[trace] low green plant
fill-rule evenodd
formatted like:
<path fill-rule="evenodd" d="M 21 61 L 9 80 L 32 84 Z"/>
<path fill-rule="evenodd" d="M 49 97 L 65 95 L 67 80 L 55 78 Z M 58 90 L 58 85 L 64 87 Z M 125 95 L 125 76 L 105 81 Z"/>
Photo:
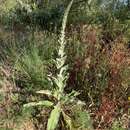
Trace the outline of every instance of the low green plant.
<path fill-rule="evenodd" d="M 123 129 L 119 121 L 115 121 L 112 126 L 111 130 L 125 130 L 124 127 Z"/>
<path fill-rule="evenodd" d="M 40 88 L 36 90 L 38 90 L 41 89 L 41 86 L 44 86 L 45 89 L 45 86 L 49 86 L 47 84 L 48 82 L 46 78 L 47 70 L 47 68 L 45 64 L 46 61 L 44 60 L 41 59 L 43 58 L 39 55 L 39 51 L 37 47 L 34 47 L 32 46 L 29 51 L 24 52 L 22 56 L 21 54 L 21 58 L 16 61 L 15 66 L 15 70 L 16 70 L 15 74 L 14 78 L 15 76 L 16 83 L 21 84 L 23 84 L 24 88 L 27 87 L 29 89 L 28 87 L 32 86 L 33 89 L 38 88 Z"/>

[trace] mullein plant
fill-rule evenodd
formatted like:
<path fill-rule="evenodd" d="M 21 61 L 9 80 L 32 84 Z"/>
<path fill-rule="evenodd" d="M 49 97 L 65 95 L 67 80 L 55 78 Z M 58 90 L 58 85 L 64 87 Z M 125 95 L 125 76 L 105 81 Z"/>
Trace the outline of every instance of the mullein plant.
<path fill-rule="evenodd" d="M 48 120 L 47 126 L 47 130 L 55 130 L 58 124 L 59 120 L 61 116 L 63 117 L 66 124 L 69 128 L 71 130 L 72 130 L 72 121 L 70 117 L 66 114 L 64 110 L 64 106 L 71 103 L 73 104 L 78 103 L 78 105 L 80 104 L 84 104 L 80 101 L 76 101 L 76 96 L 80 94 L 79 93 L 74 91 L 68 94 L 65 94 L 64 89 L 66 85 L 66 82 L 69 76 L 68 71 L 67 73 L 68 67 L 68 65 L 65 65 L 66 59 L 67 57 L 65 51 L 66 40 L 65 39 L 65 31 L 67 20 L 68 15 L 74 0 L 71 0 L 71 1 L 68 6 L 64 14 L 62 25 L 62 27 L 60 37 L 58 41 L 59 45 L 58 52 L 58 56 L 55 61 L 56 68 L 58 73 L 57 74 L 55 77 L 51 76 L 51 82 L 56 85 L 53 86 L 57 86 L 52 90 L 40 90 L 35 93 L 44 94 L 50 97 L 54 97 L 51 99 L 55 99 L 55 101 L 45 101 L 45 100 L 37 102 L 32 102 L 24 105 L 24 107 L 40 106 L 49 107 L 53 107 L 53 109 L 50 114 L 50 116 Z M 55 102 L 56 100 L 56 104 Z"/>

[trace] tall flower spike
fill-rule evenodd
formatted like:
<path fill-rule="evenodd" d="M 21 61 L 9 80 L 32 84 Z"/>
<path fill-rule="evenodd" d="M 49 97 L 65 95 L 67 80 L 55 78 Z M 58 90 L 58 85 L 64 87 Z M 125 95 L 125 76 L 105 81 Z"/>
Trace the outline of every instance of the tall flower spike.
<path fill-rule="evenodd" d="M 59 69 L 59 72 L 58 72 L 56 77 L 55 78 L 54 82 L 55 82 L 58 88 L 59 93 L 58 97 L 59 101 L 64 91 L 64 89 L 66 85 L 66 81 L 68 78 L 68 73 L 67 71 L 68 67 L 69 66 L 65 65 L 66 58 L 67 58 L 65 51 L 66 40 L 65 39 L 65 30 L 67 22 L 67 20 L 69 12 L 74 0 L 71 0 L 71 1 L 66 10 L 65 11 L 63 18 L 61 31 L 60 36 L 58 42 L 59 43 L 58 58 L 56 58 L 56 67 L 58 71 Z"/>

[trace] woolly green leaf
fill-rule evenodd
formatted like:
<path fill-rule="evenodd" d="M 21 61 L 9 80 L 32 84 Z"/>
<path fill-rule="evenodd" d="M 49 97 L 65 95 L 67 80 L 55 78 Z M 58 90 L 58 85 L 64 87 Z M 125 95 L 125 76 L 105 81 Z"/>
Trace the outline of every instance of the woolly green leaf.
<path fill-rule="evenodd" d="M 76 101 L 77 104 L 79 102 L 76 100 L 75 99 L 76 99 L 76 95 L 77 97 L 80 93 L 73 90 L 71 93 L 64 95 L 64 97 L 62 97 L 63 102 L 67 104 L 74 102 L 74 100 Z M 80 104 L 79 103 L 79 105 L 80 105 Z"/>
<path fill-rule="evenodd" d="M 24 103 L 24 107 L 29 108 L 27 107 L 39 106 L 43 106 L 48 107 L 53 106 L 53 103 L 49 101 L 40 101 L 38 102 L 33 102 L 25 104 Z"/>
<path fill-rule="evenodd" d="M 58 58 L 56 58 L 56 65 L 57 69 L 61 68 L 65 63 L 66 59 L 66 56 Z"/>
<path fill-rule="evenodd" d="M 67 75 L 66 70 L 68 69 L 68 65 L 63 66 L 60 70 L 60 75 L 64 75 L 63 76 Z"/>
<path fill-rule="evenodd" d="M 61 111 L 61 109 L 59 105 L 60 104 L 57 104 L 52 111 L 50 115 L 50 118 L 48 119 L 47 130 L 55 130 L 56 126 L 57 127 L 60 115 Z"/>
<path fill-rule="evenodd" d="M 44 94 L 50 96 L 52 95 L 51 91 L 47 90 L 42 90 L 35 92 L 39 94 Z"/>
<path fill-rule="evenodd" d="M 92 2 L 92 0 L 88 0 L 88 1 L 89 6 Z"/>
<path fill-rule="evenodd" d="M 58 81 L 60 80 L 54 77 L 52 77 L 52 78 L 59 89 L 62 85 L 63 85 L 61 81 Z"/>
<path fill-rule="evenodd" d="M 65 114 L 63 110 L 62 113 L 64 120 L 68 126 L 70 130 L 72 130 L 72 121 L 70 117 L 66 114 Z"/>

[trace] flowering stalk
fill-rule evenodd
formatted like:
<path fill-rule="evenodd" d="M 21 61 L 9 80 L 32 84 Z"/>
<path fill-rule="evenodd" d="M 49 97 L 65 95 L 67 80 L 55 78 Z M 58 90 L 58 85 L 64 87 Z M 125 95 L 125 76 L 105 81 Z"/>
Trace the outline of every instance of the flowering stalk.
<path fill-rule="evenodd" d="M 58 91 L 57 99 L 60 100 L 60 97 L 61 99 L 63 92 L 64 94 L 64 89 L 66 85 L 66 82 L 68 78 L 68 74 L 67 69 L 68 71 L 68 65 L 65 65 L 65 62 L 67 57 L 65 51 L 66 40 L 65 39 L 65 30 L 67 22 L 67 18 L 71 7 L 72 6 L 73 0 L 71 0 L 71 1 L 66 10 L 63 18 L 62 27 L 60 37 L 58 41 L 59 45 L 58 55 L 58 59 L 57 57 L 55 61 L 56 63 L 56 67 L 59 72 L 55 78 L 53 77 L 55 83 L 56 83 Z"/>

